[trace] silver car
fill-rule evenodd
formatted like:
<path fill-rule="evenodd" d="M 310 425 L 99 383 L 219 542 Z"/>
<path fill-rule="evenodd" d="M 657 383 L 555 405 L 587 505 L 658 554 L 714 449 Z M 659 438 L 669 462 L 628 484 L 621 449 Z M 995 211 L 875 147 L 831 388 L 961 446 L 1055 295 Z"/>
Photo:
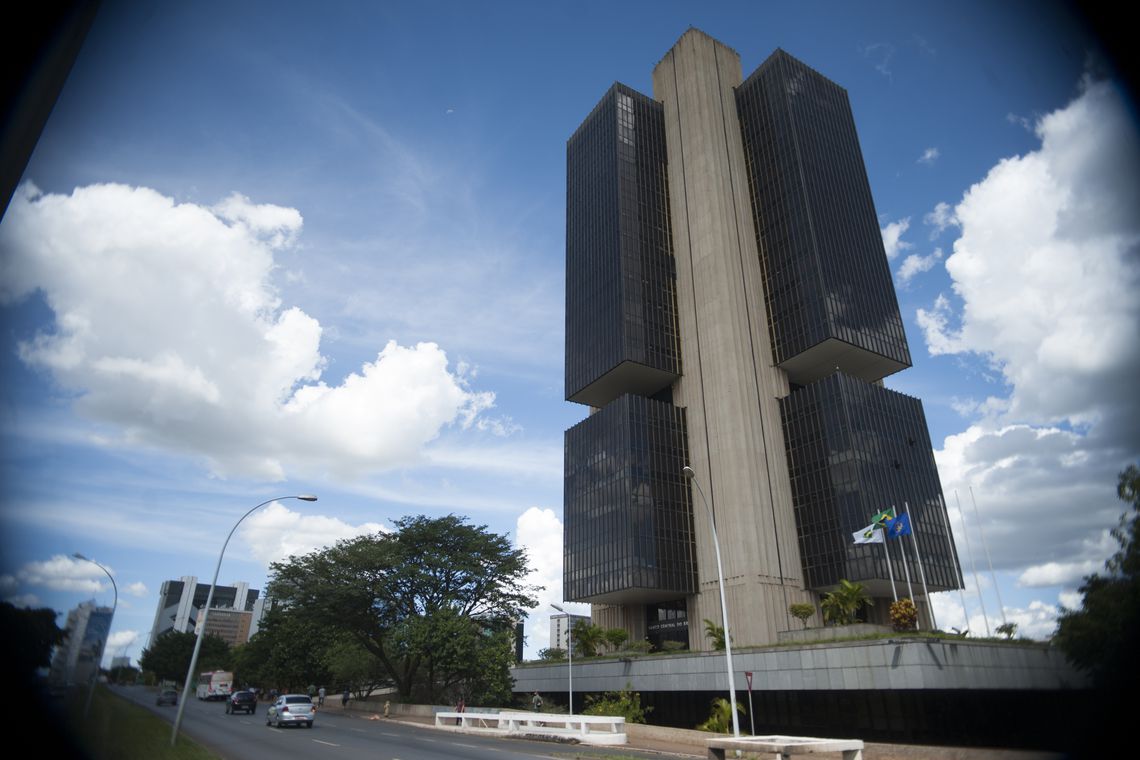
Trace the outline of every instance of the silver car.
<path fill-rule="evenodd" d="M 281 696 L 268 708 L 266 718 L 267 725 L 279 727 L 283 725 L 303 725 L 307 728 L 312 728 L 316 711 L 310 697 L 303 694 L 287 694 Z"/>

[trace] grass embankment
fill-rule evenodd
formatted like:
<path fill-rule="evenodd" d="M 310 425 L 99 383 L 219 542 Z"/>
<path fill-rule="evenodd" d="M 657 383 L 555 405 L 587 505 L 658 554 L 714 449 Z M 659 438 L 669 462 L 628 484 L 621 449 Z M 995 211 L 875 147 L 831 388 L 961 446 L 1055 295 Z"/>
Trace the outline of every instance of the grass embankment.
<path fill-rule="evenodd" d="M 84 720 L 83 713 L 86 690 L 76 690 L 69 696 L 68 717 L 76 739 L 87 756 L 93 760 L 217 760 L 217 756 L 181 734 L 176 747 L 170 747 L 171 724 L 145 709 L 114 694 L 104 687 L 98 687 L 95 692 L 88 717 Z"/>

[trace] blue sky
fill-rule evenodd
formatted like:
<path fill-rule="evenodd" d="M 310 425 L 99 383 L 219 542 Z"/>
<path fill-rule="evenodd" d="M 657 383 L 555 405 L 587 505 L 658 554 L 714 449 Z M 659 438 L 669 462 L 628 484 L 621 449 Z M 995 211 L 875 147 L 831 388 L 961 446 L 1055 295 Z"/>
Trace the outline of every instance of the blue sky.
<path fill-rule="evenodd" d="M 615 79 L 650 95 L 652 67 L 691 24 L 739 51 L 746 75 L 780 46 L 848 89 L 915 364 L 886 383 L 923 400 L 961 549 L 966 529 L 981 564 L 983 529 L 1008 617 L 1042 638 L 1084 574 L 1098 569 L 1113 546 L 1106 532 L 1116 521 L 1115 474 L 1140 454 L 1140 409 L 1132 385 L 1140 369 L 1137 247 L 1140 163 L 1134 107 L 1110 77 L 1093 37 L 1060 7 L 1042 3 L 580 3 L 566 8 L 537 3 L 328 3 L 108 3 L 97 19 L 0 228 L 2 551 L 0 594 L 19 603 L 67 609 L 90 597 L 109 604 L 110 588 L 97 568 L 63 559 L 77 550 L 111 568 L 121 592 L 111 654 L 137 656 L 146 642 L 162 580 L 191 574 L 208 581 L 224 536 L 246 508 L 280 494 L 317 493 L 317 504 L 285 501 L 250 518 L 231 542 L 220 579 L 263 586 L 268 562 L 385 525 L 402 515 L 458 513 L 513 537 L 530 550 L 544 604 L 528 628 L 530 651 L 546 645 L 546 602 L 561 601 L 561 434 L 587 411 L 562 399 L 565 140 Z M 943 625 L 967 625 L 957 595 L 937 604 Z M 999 607 L 992 581 L 982 577 L 982 599 L 995 626 Z M 972 630 L 984 629 L 973 580 L 966 599 Z M 964 527 L 954 506 L 955 488 L 968 506 Z"/>

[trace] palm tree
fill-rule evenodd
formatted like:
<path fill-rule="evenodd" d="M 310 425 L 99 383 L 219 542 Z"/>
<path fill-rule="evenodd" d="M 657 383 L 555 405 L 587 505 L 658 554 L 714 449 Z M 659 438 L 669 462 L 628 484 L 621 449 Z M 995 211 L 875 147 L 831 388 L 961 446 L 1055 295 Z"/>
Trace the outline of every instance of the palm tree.
<path fill-rule="evenodd" d="M 716 623 L 709 619 L 704 619 L 705 627 L 705 633 L 706 637 L 712 640 L 714 650 L 724 650 L 726 645 L 725 642 L 725 634 L 724 627 Z"/>
<path fill-rule="evenodd" d="M 837 625 L 846 625 L 856 622 L 858 612 L 865 606 L 870 606 L 875 603 L 867 594 L 862 584 L 853 583 L 846 579 L 841 579 L 839 587 L 835 590 L 826 594 L 821 603 L 825 621 Z"/>
<path fill-rule="evenodd" d="M 572 628 L 572 635 L 576 651 L 584 657 L 592 657 L 597 655 L 597 651 L 604 640 L 604 632 L 601 627 L 580 619 Z"/>

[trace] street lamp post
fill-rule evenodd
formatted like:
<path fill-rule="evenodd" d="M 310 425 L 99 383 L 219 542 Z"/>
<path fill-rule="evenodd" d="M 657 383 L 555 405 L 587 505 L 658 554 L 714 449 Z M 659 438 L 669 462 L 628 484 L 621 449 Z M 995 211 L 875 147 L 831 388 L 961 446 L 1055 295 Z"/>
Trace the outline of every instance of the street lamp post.
<path fill-rule="evenodd" d="M 184 682 L 182 695 L 171 735 L 171 747 L 175 746 L 189 692 L 205 632 L 208 615 L 225 551 L 232 536 L 242 521 L 256 510 L 273 502 L 288 499 L 298 499 L 304 501 L 313 502 L 317 501 L 317 497 L 312 495 L 298 495 L 279 497 L 262 502 L 245 513 L 235 524 L 229 533 L 221 549 L 205 605 L 202 611 L 199 623 L 199 628 L 186 678 Z"/>
<path fill-rule="evenodd" d="M 717 564 L 723 627 L 724 631 L 727 669 L 732 720 L 734 738 L 739 739 L 740 734 L 738 720 L 730 634 L 725 595 L 725 583 L 720 550 L 714 515 L 692 468 L 686 465 L 681 472 L 693 483 L 701 497 L 709 516 Z"/>
<path fill-rule="evenodd" d="M 573 643 L 572 628 L 570 624 L 570 614 L 565 611 L 561 606 L 551 603 L 551 607 L 562 613 L 567 614 L 568 638 L 568 679 L 569 683 L 568 702 L 568 715 L 573 716 L 573 706 L 572 697 L 573 693 L 572 686 L 572 653 Z"/>
<path fill-rule="evenodd" d="M 77 559 L 89 562 L 100 568 L 107 576 L 112 584 L 114 592 L 114 601 L 112 611 L 111 620 L 108 624 L 107 637 L 109 640 L 110 628 L 113 623 L 114 616 L 117 609 L 117 585 L 110 573 L 106 568 L 99 563 L 85 556 L 80 553 L 76 552 L 72 556 Z M 102 652 L 100 650 L 99 657 L 95 663 L 89 686 L 89 690 L 85 705 L 84 714 L 85 720 L 90 710 L 94 688 L 100 668 Z"/>

